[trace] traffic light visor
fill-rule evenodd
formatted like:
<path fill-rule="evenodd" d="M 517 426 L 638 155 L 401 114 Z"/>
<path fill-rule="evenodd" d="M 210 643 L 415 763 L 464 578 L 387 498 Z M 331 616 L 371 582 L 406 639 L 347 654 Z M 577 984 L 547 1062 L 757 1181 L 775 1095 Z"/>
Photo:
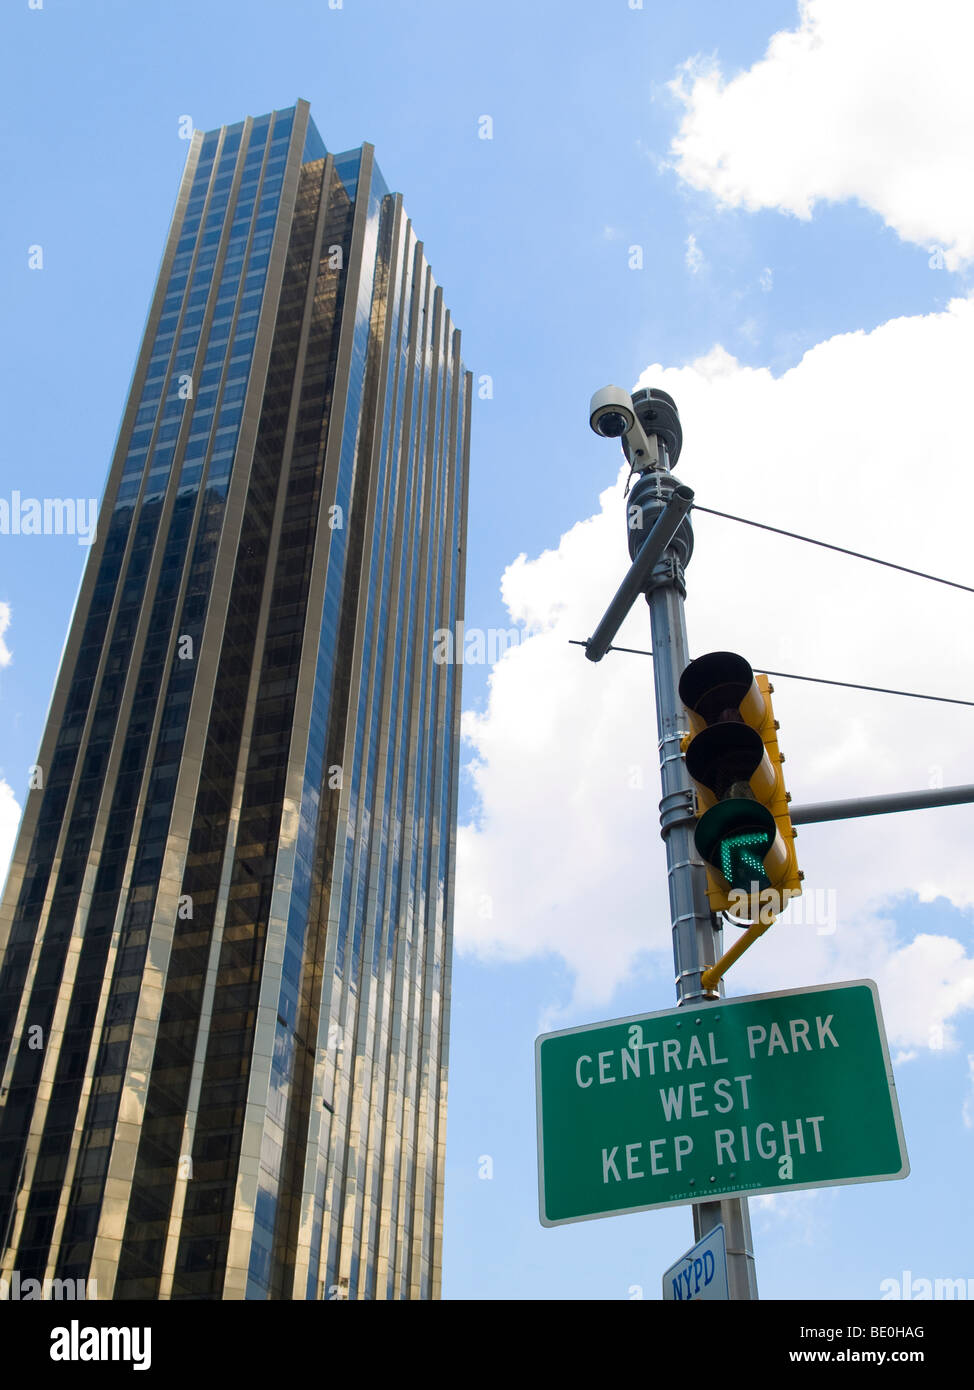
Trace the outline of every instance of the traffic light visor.
<path fill-rule="evenodd" d="M 679 682 L 679 696 L 687 710 L 698 717 L 700 727 L 717 724 L 731 719 L 759 728 L 766 714 L 764 701 L 755 681 L 751 665 L 742 657 L 732 652 L 717 652 L 705 655 L 691 662 L 684 671 Z"/>

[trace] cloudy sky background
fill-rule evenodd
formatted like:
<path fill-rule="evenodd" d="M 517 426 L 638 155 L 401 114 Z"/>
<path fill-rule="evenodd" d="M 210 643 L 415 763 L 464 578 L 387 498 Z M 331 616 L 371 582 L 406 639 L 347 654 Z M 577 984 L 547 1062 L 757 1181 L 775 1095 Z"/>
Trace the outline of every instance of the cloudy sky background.
<path fill-rule="evenodd" d="M 545 1023 L 558 1028 L 607 1011 L 636 971 L 665 980 L 671 951 L 663 860 L 656 838 L 655 740 L 648 661 L 621 653 L 593 668 L 567 640 L 590 635 L 625 566 L 623 470 L 589 515 L 539 554 L 520 554 L 503 573 L 500 590 L 511 619 L 532 634 L 494 667 L 486 709 L 465 719 L 479 814 L 461 832 L 457 939 L 487 961 L 560 956 L 572 985 Z M 687 438 L 678 473 L 706 504 L 969 583 L 973 489 L 968 416 L 974 348 L 974 304 L 962 291 L 940 310 L 900 317 L 893 285 L 888 321 L 811 343 L 796 364 L 780 374 L 744 363 L 720 343 L 686 364 L 648 363 L 632 385 L 662 387 L 678 402 Z M 738 74 L 722 72 L 719 57 L 690 55 L 669 86 L 683 112 L 660 172 L 712 197 L 716 209 L 771 210 L 808 221 L 823 202 L 854 199 L 927 256 L 928 271 L 962 268 L 974 257 L 974 187 L 968 175 L 974 120 L 969 84 L 943 35 L 974 37 L 974 16 L 949 5 L 934 6 L 920 32 L 888 23 L 895 5 L 810 3 L 796 29 L 772 36 L 762 59 Z M 879 982 L 892 1050 L 904 1067 L 923 1053 L 963 1050 L 973 1003 L 971 811 L 964 809 L 804 827 L 797 843 L 806 897 L 733 971 L 732 994 L 868 976 Z M 746 652 L 756 667 L 969 699 L 974 686 L 971 595 L 697 513 L 687 610 L 692 653 L 726 648 Z M 967 782 L 974 766 L 970 709 L 777 680 L 775 702 L 794 803 Z M 757 1214 L 796 1231 L 833 1196 L 810 1193 L 756 1204 Z M 649 614 L 641 607 L 618 636 L 619 645 L 649 647 Z M 709 275 L 705 235 L 689 233 L 685 265 L 690 276 Z M 971 1099 L 943 1088 L 945 1107 L 970 1131 Z M 968 912 L 946 919 L 915 907 L 945 901 Z M 773 297 L 774 267 L 768 266 L 760 284 Z"/>
<path fill-rule="evenodd" d="M 689 1213 L 679 1209 L 543 1231 L 536 1213 L 533 1041 L 539 1031 L 672 1006 L 673 993 L 650 660 L 616 653 L 594 666 L 568 641 L 589 636 L 627 565 L 621 453 L 587 430 L 588 396 L 605 382 L 662 387 L 678 402 L 686 441 L 677 471 L 701 503 L 974 585 L 969 402 L 974 358 L 971 8 L 934 0 L 917 13 L 900 0 L 820 0 L 670 7 L 543 2 L 460 14 L 450 5 L 267 3 L 86 6 L 48 3 L 5 19 L 14 51 L 6 163 L 12 210 L 0 237 L 11 325 L 0 353 L 9 427 L 0 494 L 100 496 L 183 159 L 176 123 L 184 112 L 203 130 L 306 97 L 327 145 L 336 151 L 372 139 L 389 186 L 401 189 L 464 338 L 464 355 L 483 391 L 474 408 L 467 629 L 521 628 L 521 641 L 494 664 L 465 669 L 444 1279 L 446 1297 L 658 1297 L 660 1274 L 692 1241 Z M 910 1179 L 754 1201 L 759 1286 L 766 1296 L 872 1298 L 889 1276 L 971 1277 L 967 1183 L 974 1147 L 974 809 L 959 808 L 801 828 L 798 845 L 806 898 L 732 970 L 731 995 L 869 976 L 879 983 L 913 1169 Z M 697 512 L 686 607 L 691 650 L 738 649 L 760 668 L 974 699 L 973 596 Z M 794 803 L 974 781 L 974 709 L 775 679 L 775 705 Z M 4 873 L 85 553 L 69 538 L 0 537 L 0 874 Z M 640 604 L 617 640 L 648 648 L 649 616 Z M 44 273 L 26 270 L 26 246 L 45 244 Z M 477 138 L 486 112 L 495 138 Z"/>

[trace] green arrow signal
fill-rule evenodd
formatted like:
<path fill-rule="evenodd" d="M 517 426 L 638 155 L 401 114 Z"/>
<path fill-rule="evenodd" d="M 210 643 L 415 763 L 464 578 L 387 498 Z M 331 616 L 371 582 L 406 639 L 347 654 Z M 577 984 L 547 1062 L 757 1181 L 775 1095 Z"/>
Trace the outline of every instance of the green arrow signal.
<path fill-rule="evenodd" d="M 721 841 L 719 848 L 721 871 L 728 882 L 735 886 L 747 885 L 752 881 L 758 881 L 765 887 L 768 882 L 763 863 L 763 854 L 768 848 L 767 836 L 762 832 L 746 832 L 727 837 Z M 755 853 L 755 847 L 760 847 L 761 853 Z M 748 871 L 742 879 L 742 870 Z"/>
<path fill-rule="evenodd" d="M 778 832 L 775 820 L 770 811 L 757 801 L 745 798 L 731 798 L 720 802 L 704 812 L 699 821 L 694 837 L 695 846 L 703 859 L 721 873 L 732 888 L 751 891 L 751 884 L 756 881 L 760 889 L 769 888 L 771 881 L 764 862 L 775 843 Z"/>

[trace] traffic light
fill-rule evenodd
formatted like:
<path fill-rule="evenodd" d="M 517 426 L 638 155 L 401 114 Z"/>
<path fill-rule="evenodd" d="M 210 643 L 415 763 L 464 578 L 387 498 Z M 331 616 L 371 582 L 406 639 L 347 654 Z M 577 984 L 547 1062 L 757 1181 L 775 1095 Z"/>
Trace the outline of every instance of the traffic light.
<path fill-rule="evenodd" d="M 710 908 L 749 920 L 769 921 L 783 912 L 789 899 L 801 892 L 794 840 L 777 739 L 777 728 L 770 697 L 772 689 L 765 674 L 755 676 L 747 660 L 734 653 L 716 651 L 689 663 L 679 680 L 679 694 L 689 718 L 690 733 L 682 743 L 687 769 L 696 787 L 698 818 L 694 841 L 707 869 Z"/>

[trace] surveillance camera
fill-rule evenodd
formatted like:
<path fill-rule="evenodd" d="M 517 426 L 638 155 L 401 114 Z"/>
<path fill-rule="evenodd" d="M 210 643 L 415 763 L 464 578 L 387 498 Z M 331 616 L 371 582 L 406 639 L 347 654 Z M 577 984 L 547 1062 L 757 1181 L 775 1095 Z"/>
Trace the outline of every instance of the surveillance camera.
<path fill-rule="evenodd" d="M 626 390 L 610 385 L 595 393 L 590 402 L 590 426 L 600 437 L 620 439 L 625 456 L 634 471 L 642 471 L 658 464 L 658 453 L 650 441 L 638 416 L 634 400 Z"/>
<path fill-rule="evenodd" d="M 622 388 L 610 385 L 593 394 L 590 405 L 590 425 L 595 433 L 604 438 L 619 438 L 628 432 L 635 422 L 635 415 L 630 394 Z"/>

